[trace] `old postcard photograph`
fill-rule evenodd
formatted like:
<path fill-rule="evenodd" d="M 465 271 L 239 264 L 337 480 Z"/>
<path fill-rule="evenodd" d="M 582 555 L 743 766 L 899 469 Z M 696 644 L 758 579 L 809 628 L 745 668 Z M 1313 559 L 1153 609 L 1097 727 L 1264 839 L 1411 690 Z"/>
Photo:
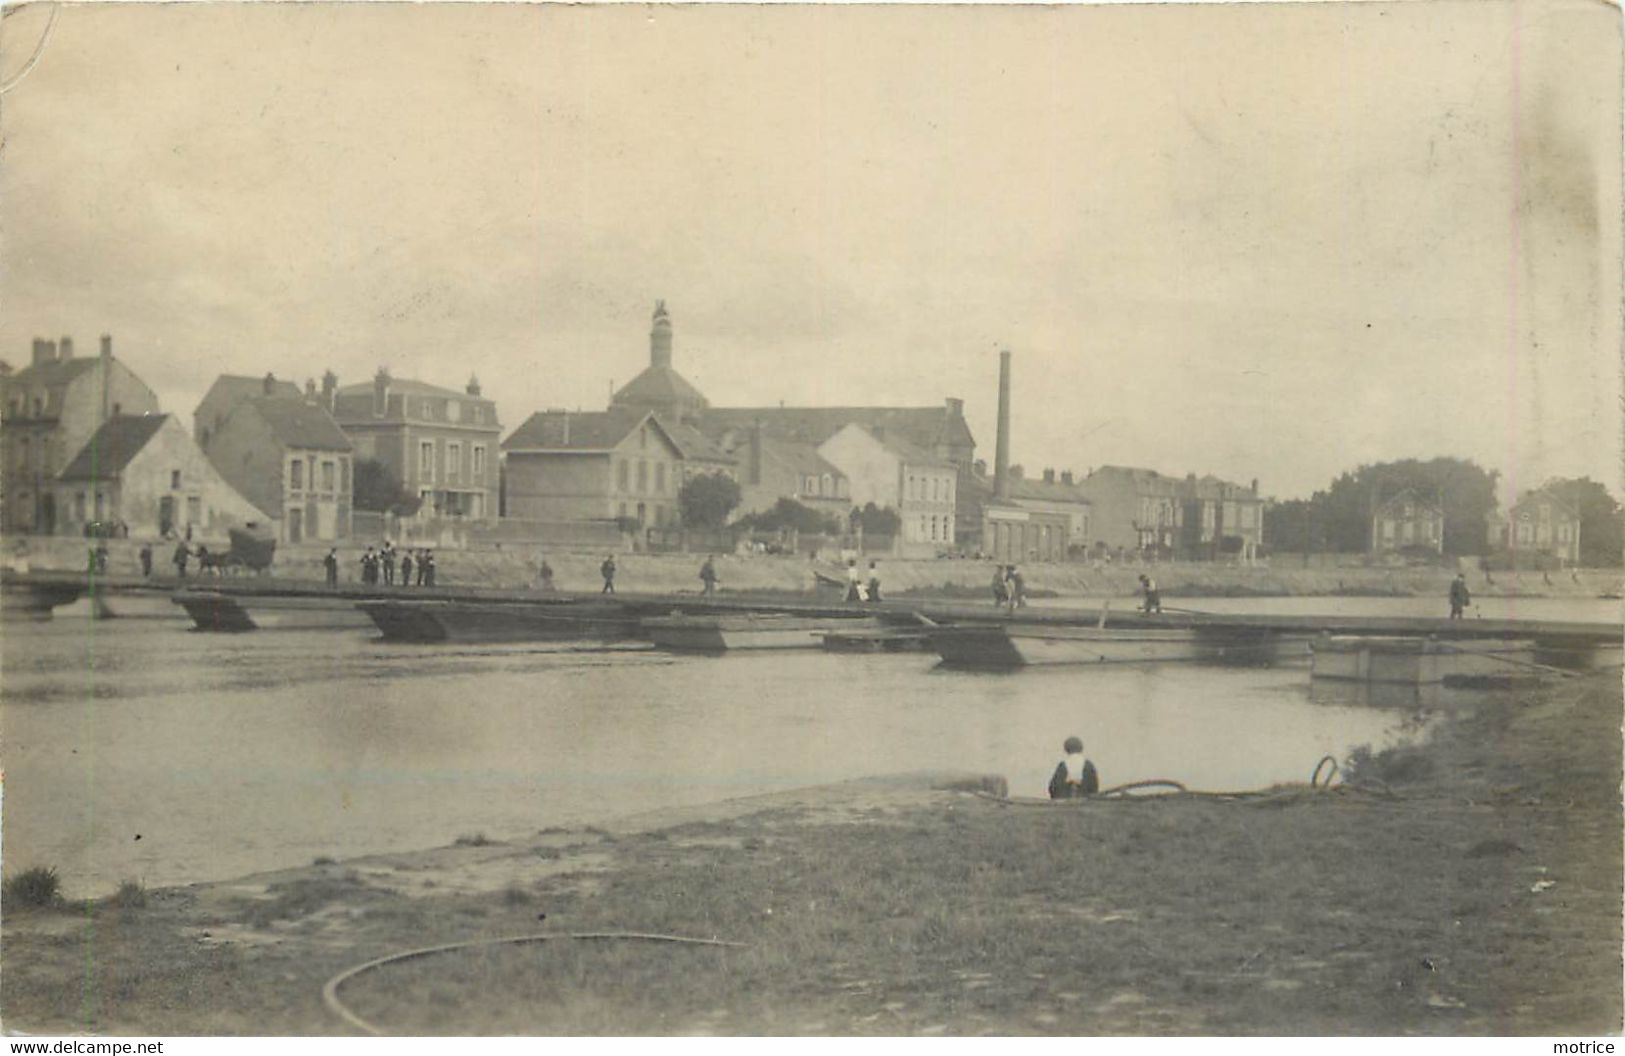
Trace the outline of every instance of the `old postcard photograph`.
<path fill-rule="evenodd" d="M 0 1022 L 10 1037 L 559 1036 L 1553 1037 L 1577 1044 L 1622 1031 L 1622 770 L 1621 8 L 1594 0 L 1118 4 L 31 3 L 0 7 L 0 942 Z"/>

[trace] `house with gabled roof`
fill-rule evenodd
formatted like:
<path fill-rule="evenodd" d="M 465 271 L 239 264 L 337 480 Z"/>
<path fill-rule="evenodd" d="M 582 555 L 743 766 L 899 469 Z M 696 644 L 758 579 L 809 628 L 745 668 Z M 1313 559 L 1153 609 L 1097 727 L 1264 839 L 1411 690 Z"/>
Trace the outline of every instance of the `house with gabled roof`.
<path fill-rule="evenodd" d="M 681 523 L 677 497 L 683 482 L 684 452 L 660 417 L 648 410 L 620 407 L 601 412 L 548 411 L 535 413 L 502 443 L 505 466 L 505 505 L 507 517 L 547 522 L 559 522 L 619 519 L 650 527 L 673 527 Z"/>
<path fill-rule="evenodd" d="M 949 460 L 885 430 L 850 423 L 817 447 L 817 454 L 834 467 L 848 480 L 851 505 L 860 507 L 872 502 L 878 507 L 896 510 L 900 518 L 900 547 L 906 552 L 929 553 L 955 544 L 955 506 L 958 487 L 958 468 Z"/>
<path fill-rule="evenodd" d="M 1373 511 L 1369 550 L 1374 554 L 1421 550 L 1443 553 L 1444 508 L 1431 497 L 1420 495 L 1412 489 L 1402 489 L 1378 503 Z"/>
<path fill-rule="evenodd" d="M 109 418 L 59 474 L 53 484 L 59 534 L 82 535 L 92 524 L 135 538 L 173 536 L 222 538 L 230 527 L 267 522 L 271 519 L 227 482 L 172 414 L 119 415 Z"/>
<path fill-rule="evenodd" d="M 1581 519 L 1578 511 L 1547 487 L 1526 491 L 1512 506 L 1500 528 L 1500 543 L 1515 556 L 1536 555 L 1557 561 L 1559 565 L 1571 567 L 1579 564 Z"/>
<path fill-rule="evenodd" d="M 663 300 L 656 304 L 650 334 L 649 366 L 611 397 L 611 410 L 654 412 L 686 453 L 685 475 L 728 469 L 724 463 L 708 455 L 696 456 L 690 452 L 704 449 L 692 441 L 691 431 L 736 460 L 735 474 L 748 489 L 751 474 L 746 467 L 753 435 L 766 444 L 767 461 L 755 478 L 758 492 L 769 478 L 793 481 L 804 489 L 807 473 L 781 474 L 771 465 L 773 450 L 786 457 L 779 462 L 818 459 L 818 448 L 853 423 L 874 435 L 882 435 L 908 445 L 914 456 L 947 462 L 963 480 L 970 478 L 976 443 L 963 414 L 963 400 L 948 397 L 940 406 L 908 407 L 716 407 L 673 366 L 673 322 Z M 836 499 L 838 471 L 831 473 L 831 494 L 816 497 Z M 976 510 L 959 510 L 961 517 L 974 517 Z M 824 475 L 821 469 L 813 475 L 821 487 Z M 759 495 L 753 492 L 749 503 L 756 506 Z M 777 497 L 801 498 L 793 491 Z"/>
<path fill-rule="evenodd" d="M 239 375 L 222 374 L 217 377 L 195 409 L 193 416 L 193 437 L 200 446 L 206 446 L 211 435 L 238 404 L 247 400 L 266 397 L 297 398 L 301 395 L 298 386 L 291 382 L 277 379 L 271 372 L 259 378 Z"/>
<path fill-rule="evenodd" d="M 112 337 L 102 334 L 98 355 L 77 357 L 70 335 L 57 340 L 34 338 L 30 365 L 0 376 L 0 477 L 4 482 L 3 504 L 0 508 L 0 529 L 9 534 L 35 532 L 51 534 L 59 530 L 54 479 L 106 421 L 115 416 L 158 413 L 158 399 L 151 389 L 112 353 Z"/>
<path fill-rule="evenodd" d="M 394 378 L 386 368 L 379 368 L 372 381 L 335 388 L 336 378 L 324 380 L 324 396 L 335 421 L 355 445 L 355 458 L 379 461 L 410 492 L 422 501 L 416 516 L 480 522 L 494 520 L 498 513 L 500 424 L 495 403 L 483 395 L 478 378 L 472 376 L 461 391 L 416 380 Z"/>
<path fill-rule="evenodd" d="M 278 523 L 278 540 L 285 543 L 338 540 L 350 535 L 353 504 L 353 444 L 321 404 L 314 401 L 273 396 L 248 399 L 237 404 L 210 436 L 205 452 L 210 462 L 229 483 Z"/>

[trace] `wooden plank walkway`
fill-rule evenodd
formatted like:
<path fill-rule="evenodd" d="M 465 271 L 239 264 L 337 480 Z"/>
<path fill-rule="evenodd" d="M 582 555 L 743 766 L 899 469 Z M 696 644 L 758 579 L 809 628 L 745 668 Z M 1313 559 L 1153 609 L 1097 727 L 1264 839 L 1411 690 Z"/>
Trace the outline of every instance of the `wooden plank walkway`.
<path fill-rule="evenodd" d="M 1460 639 L 1532 639 L 1615 644 L 1625 639 L 1625 619 L 1609 622 L 1467 619 L 1454 621 L 1429 617 L 1177 612 L 1146 615 L 1130 608 L 1107 609 L 1104 625 L 1114 628 L 1194 629 L 1221 632 L 1265 631 L 1297 635 L 1329 634 L 1420 636 Z M 658 615 L 680 610 L 686 613 L 777 613 L 816 616 L 852 615 L 855 610 L 872 613 L 900 626 L 919 625 L 919 615 L 938 623 L 1001 623 L 1094 627 L 1102 617 L 1100 608 L 1050 606 L 1021 608 L 1012 613 L 988 604 L 919 599 L 890 599 L 877 604 L 849 604 L 836 599 L 834 592 L 722 594 L 707 598 L 697 593 L 667 594 L 629 592 L 613 594 L 613 600 L 636 615 Z M 174 593 L 178 590 L 193 590 L 239 597 L 305 597 L 343 601 L 424 599 L 547 605 L 609 600 L 594 592 L 549 592 L 450 585 L 431 587 L 373 587 L 349 583 L 330 589 L 320 582 L 251 576 L 190 578 L 182 583 L 171 577 L 100 576 L 95 579 L 98 590 L 109 597 L 122 593 Z M 86 590 L 86 573 L 40 571 L 25 573 L 4 570 L 0 572 L 0 588 L 9 593 L 35 590 L 59 596 L 68 589 Z"/>

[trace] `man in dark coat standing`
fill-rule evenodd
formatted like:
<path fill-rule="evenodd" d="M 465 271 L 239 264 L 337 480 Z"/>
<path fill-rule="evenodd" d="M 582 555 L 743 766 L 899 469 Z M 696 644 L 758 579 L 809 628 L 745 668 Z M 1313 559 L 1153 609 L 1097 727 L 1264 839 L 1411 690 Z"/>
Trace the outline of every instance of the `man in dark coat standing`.
<path fill-rule="evenodd" d="M 326 575 L 326 583 L 328 587 L 336 587 L 338 583 L 338 571 L 339 563 L 336 553 L 336 548 L 330 548 L 329 552 L 324 559 L 324 564 Z"/>
<path fill-rule="evenodd" d="M 614 579 L 616 571 L 616 565 L 612 555 L 606 557 L 600 569 L 603 580 L 602 594 L 615 594 Z"/>
<path fill-rule="evenodd" d="M 1470 595 L 1464 574 L 1458 573 L 1449 588 L 1450 619 L 1460 619 L 1464 617 L 1464 610 L 1471 602 Z"/>

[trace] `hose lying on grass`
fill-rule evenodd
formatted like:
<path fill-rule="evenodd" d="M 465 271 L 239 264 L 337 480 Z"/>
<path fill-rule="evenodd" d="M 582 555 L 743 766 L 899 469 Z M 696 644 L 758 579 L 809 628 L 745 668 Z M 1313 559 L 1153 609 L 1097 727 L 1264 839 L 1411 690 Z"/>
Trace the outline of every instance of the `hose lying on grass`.
<path fill-rule="evenodd" d="M 486 946 L 515 945 L 565 940 L 582 941 L 620 940 L 734 948 L 743 948 L 748 944 L 723 940 L 650 933 L 622 932 L 596 932 L 592 933 L 544 933 L 463 941 L 408 950 L 373 959 L 346 969 L 329 979 L 322 989 L 323 1002 L 329 1010 L 355 1028 L 372 1035 L 383 1036 L 386 1032 L 352 1011 L 339 999 L 338 990 L 344 983 L 361 974 L 388 964 L 464 949 Z"/>
<path fill-rule="evenodd" d="M 1117 802 L 1158 800 L 1177 798 L 1201 798 L 1250 803 L 1269 803 L 1300 796 L 1305 790 L 1300 787 L 1242 791 L 1211 791 L 1191 790 L 1179 781 L 1159 778 L 1135 781 L 1105 789 L 1092 795 L 1063 800 L 1028 798 L 1011 798 L 978 789 L 974 795 L 1007 806 L 1038 807 L 1066 807 L 1081 803 L 1102 801 Z M 1319 793 L 1331 790 L 1340 768 L 1334 756 L 1326 755 L 1319 760 L 1313 770 L 1307 791 Z M 1377 780 L 1362 780 L 1357 783 L 1340 783 L 1334 787 L 1339 791 L 1353 791 L 1373 793 L 1392 798 L 1394 794 L 1384 781 Z M 1150 796 L 1135 796 L 1128 793 L 1147 788 L 1165 788 L 1169 791 Z"/>

